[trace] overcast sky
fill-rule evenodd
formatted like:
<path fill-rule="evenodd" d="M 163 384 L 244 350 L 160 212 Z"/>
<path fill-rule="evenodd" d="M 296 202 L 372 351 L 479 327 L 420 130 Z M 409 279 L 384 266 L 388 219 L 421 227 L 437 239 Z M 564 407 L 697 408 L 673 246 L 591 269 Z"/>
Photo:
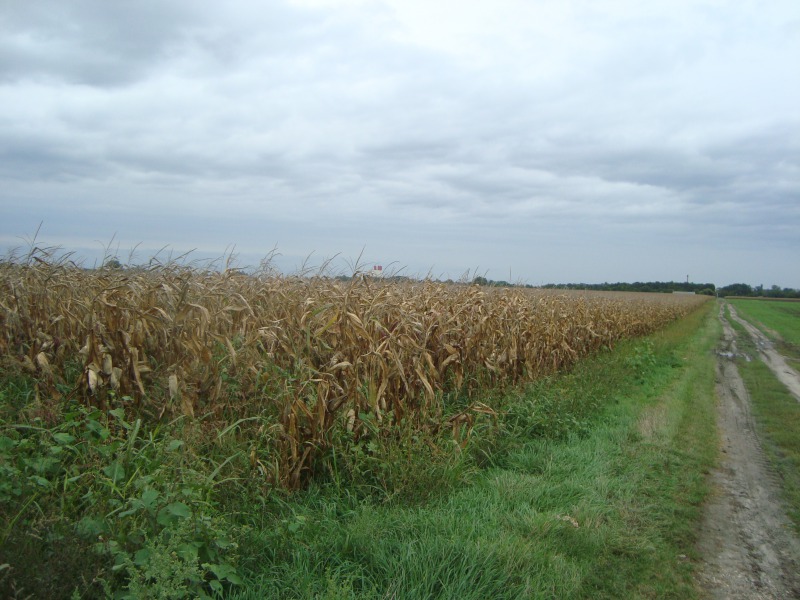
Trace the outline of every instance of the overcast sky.
<path fill-rule="evenodd" d="M 94 259 L 111 240 L 125 263 L 134 244 L 139 263 L 166 244 L 176 253 L 195 248 L 195 257 L 218 256 L 234 246 L 242 265 L 253 265 L 277 245 L 277 266 L 292 271 L 310 254 L 312 265 L 334 256 L 341 269 L 361 255 L 364 263 L 403 267 L 406 274 L 458 279 L 466 272 L 530 283 L 672 280 L 800 287 L 800 3 L 796 0 L 612 0 L 375 0 L 229 1 L 208 3 L 185 0 L 0 0 L 0 250 L 21 246 L 43 222 L 38 240 Z"/>

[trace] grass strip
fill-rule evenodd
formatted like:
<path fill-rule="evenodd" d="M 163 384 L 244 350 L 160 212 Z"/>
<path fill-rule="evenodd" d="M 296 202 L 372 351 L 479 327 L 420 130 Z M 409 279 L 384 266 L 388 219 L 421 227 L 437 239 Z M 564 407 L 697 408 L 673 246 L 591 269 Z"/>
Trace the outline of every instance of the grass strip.
<path fill-rule="evenodd" d="M 374 502 L 335 485 L 313 487 L 254 517 L 250 538 L 241 546 L 246 582 L 232 598 L 622 598 L 694 598 L 692 579 L 696 520 L 707 489 L 704 475 L 714 462 L 718 446 L 715 431 L 713 347 L 720 332 L 711 304 L 652 337 L 627 343 L 583 362 L 570 373 L 533 385 L 526 394 L 510 399 L 498 442 L 490 446 L 490 460 L 468 483 L 423 502 Z M 559 399 L 564 412 L 558 416 L 553 399 Z M 551 428 L 547 416 L 554 415 Z"/>
<path fill-rule="evenodd" d="M 736 362 L 751 399 L 753 410 L 763 447 L 772 466 L 780 477 L 788 514 L 800 534 L 800 435 L 800 405 L 763 362 L 757 359 L 749 361 L 739 357 Z M 738 336 L 738 346 L 741 352 L 757 358 L 758 351 L 743 326 L 733 320 L 729 319 Z"/>
<path fill-rule="evenodd" d="M 771 339 L 777 343 L 782 354 L 795 361 L 800 360 L 800 302 L 786 302 L 751 299 L 730 301 L 740 316 L 758 328 Z"/>

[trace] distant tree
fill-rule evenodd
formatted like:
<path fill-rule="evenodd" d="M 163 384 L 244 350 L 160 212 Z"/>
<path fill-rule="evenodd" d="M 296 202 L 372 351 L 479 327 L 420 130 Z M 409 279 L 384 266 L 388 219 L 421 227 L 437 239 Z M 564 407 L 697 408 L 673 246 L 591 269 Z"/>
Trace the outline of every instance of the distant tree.
<path fill-rule="evenodd" d="M 474 278 L 472 283 L 477 285 L 484 286 L 489 285 L 490 282 L 487 278 L 480 276 Z"/>
<path fill-rule="evenodd" d="M 800 290 L 789 288 L 781 288 L 776 285 L 772 285 L 769 290 L 764 291 L 763 295 L 766 297 L 777 298 L 800 298 Z"/>
<path fill-rule="evenodd" d="M 121 262 L 115 257 L 106 260 L 103 265 L 104 268 L 113 269 L 120 269 L 124 268 Z"/>
<path fill-rule="evenodd" d="M 743 283 L 735 283 L 718 289 L 719 293 L 722 297 L 730 296 L 753 296 L 753 289 L 750 285 Z"/>

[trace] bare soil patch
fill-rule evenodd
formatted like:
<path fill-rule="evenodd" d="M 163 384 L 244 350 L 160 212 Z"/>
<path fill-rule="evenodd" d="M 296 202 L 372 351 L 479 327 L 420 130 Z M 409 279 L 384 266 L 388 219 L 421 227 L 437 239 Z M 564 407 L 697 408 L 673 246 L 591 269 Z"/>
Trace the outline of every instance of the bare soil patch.
<path fill-rule="evenodd" d="M 718 420 L 722 445 L 722 459 L 720 465 L 710 476 L 715 489 L 705 509 L 698 545 L 702 560 L 697 583 L 709 598 L 739 600 L 800 598 L 800 541 L 794 533 L 779 499 L 779 485 L 767 462 L 759 442 L 751 413 L 749 396 L 734 362 L 737 353 L 735 332 L 725 318 L 721 308 L 719 316 L 723 325 L 723 337 L 718 351 L 717 372 Z"/>

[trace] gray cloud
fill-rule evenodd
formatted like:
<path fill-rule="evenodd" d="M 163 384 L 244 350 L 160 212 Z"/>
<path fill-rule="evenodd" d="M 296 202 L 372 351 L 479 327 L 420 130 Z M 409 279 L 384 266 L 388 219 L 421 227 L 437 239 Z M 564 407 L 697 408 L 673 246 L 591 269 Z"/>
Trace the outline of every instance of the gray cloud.
<path fill-rule="evenodd" d="M 191 3 L 144 1 L 133 3 L 112 3 L 81 0 L 70 2 L 9 3 L 4 5 L 2 18 L 6 34 L 1 41 L 0 79 L 13 81 L 23 79 L 45 79 L 92 86 L 108 86 L 129 84 L 143 77 L 168 57 L 170 52 L 181 44 L 182 28 L 191 23 L 194 12 Z"/>
<path fill-rule="evenodd" d="M 251 261 L 278 243 L 287 269 L 312 250 L 321 256 L 358 254 L 365 245 L 369 260 L 400 263 L 423 274 L 433 265 L 453 277 L 479 265 L 505 279 L 508 269 L 531 282 L 683 278 L 689 265 L 720 285 L 738 280 L 800 287 L 796 265 L 800 241 L 800 83 L 789 71 L 800 56 L 798 8 L 788 0 L 760 8 L 743 3 L 528 2 L 505 0 L 489 8 L 441 1 L 255 3 L 242 0 L 211 6 L 174 0 L 120 4 L 85 1 L 4 4 L 0 13 L 0 206 L 4 215 L 0 241 L 9 246 L 44 220 L 43 233 L 58 243 L 90 250 L 97 239 L 158 249 L 164 244 L 214 254 L 234 243 Z"/>

